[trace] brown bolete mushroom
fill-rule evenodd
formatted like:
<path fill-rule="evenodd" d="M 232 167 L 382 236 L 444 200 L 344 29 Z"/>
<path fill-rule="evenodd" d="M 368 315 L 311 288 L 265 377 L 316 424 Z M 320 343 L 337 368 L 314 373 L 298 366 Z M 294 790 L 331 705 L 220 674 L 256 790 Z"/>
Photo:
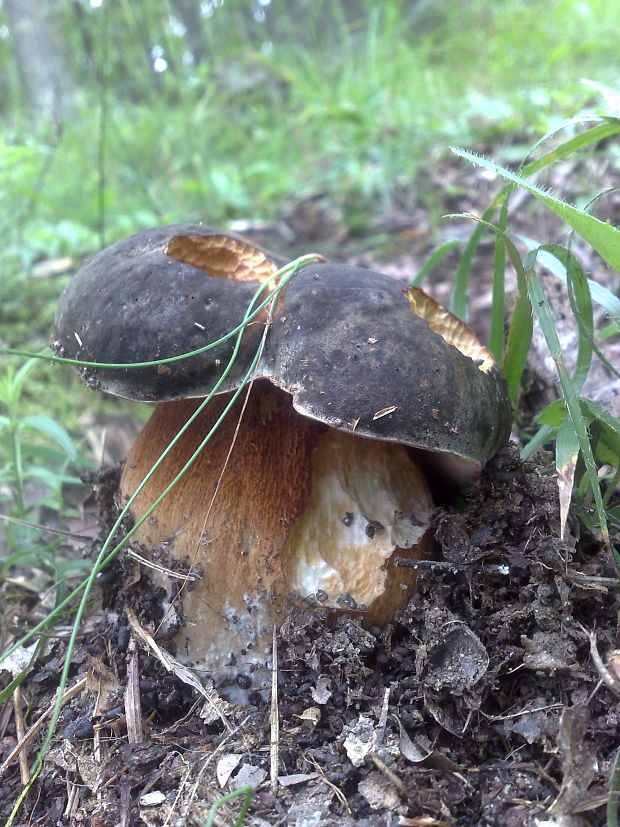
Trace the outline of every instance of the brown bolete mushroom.
<path fill-rule="evenodd" d="M 259 685 L 270 659 L 271 629 L 281 623 L 292 606 L 312 603 L 360 614 L 367 625 L 385 625 L 408 600 L 414 585 L 414 571 L 393 566 L 393 556 L 419 558 L 430 550 L 428 529 L 433 502 L 428 474 L 464 486 L 508 439 L 511 418 L 505 383 L 494 359 L 469 328 L 424 293 L 384 274 L 342 265 L 311 264 L 296 272 L 274 301 L 271 317 L 265 312 L 245 329 L 237 361 L 221 390 L 185 432 L 132 504 L 133 518 L 139 518 L 195 452 L 242 381 L 268 323 L 269 328 L 253 379 L 189 470 L 135 535 L 152 567 L 148 574 L 152 586 L 161 589 L 162 627 L 175 640 L 179 659 L 221 682 L 251 672 Z M 61 355 L 107 363 L 157 360 L 198 349 L 239 325 L 258 286 L 272 275 L 280 261 L 239 237 L 192 224 L 145 231 L 101 252 L 75 276 L 58 303 L 54 349 Z M 233 352 L 230 341 L 177 363 L 137 368 L 85 368 L 82 375 L 90 385 L 122 396 L 159 403 L 128 456 L 120 485 L 125 502 L 209 391 Z M 181 574 L 190 570 L 200 576 L 188 582 Z"/>

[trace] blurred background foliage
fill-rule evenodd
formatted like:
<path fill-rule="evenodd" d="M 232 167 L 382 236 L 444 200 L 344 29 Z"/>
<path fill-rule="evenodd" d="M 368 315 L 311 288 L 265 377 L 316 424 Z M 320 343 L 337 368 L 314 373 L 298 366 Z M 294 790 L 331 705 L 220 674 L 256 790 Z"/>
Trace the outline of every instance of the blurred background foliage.
<path fill-rule="evenodd" d="M 451 182 L 440 197 L 425 172 L 452 142 L 491 151 L 500 163 L 521 159 L 540 135 L 599 99 L 579 81 L 583 75 L 611 85 L 618 79 L 620 6 L 601 0 L 407 0 L 47 0 L 0 0 L 0 344 L 37 349 L 47 343 L 56 299 L 76 265 L 100 247 L 146 226 L 192 220 L 223 226 L 236 219 L 255 221 L 276 217 L 290 200 L 320 194 L 336 206 L 345 226 L 362 235 L 374 215 L 426 202 L 440 218 Z M 53 413 L 66 415 L 69 373 L 40 371 L 24 391 L 24 401 L 54 388 L 48 399 Z"/>
<path fill-rule="evenodd" d="M 487 141 L 515 157 L 539 135 L 587 104 L 593 93 L 578 82 L 583 75 L 612 83 L 618 78 L 620 6 L 599 0 L 392 0 L 143 0 L 2 0 L 0 7 L 0 218 L 5 254 L 23 269 L 42 257 L 85 254 L 140 227 L 199 218 L 218 225 L 234 218 L 272 217 L 289 197 L 321 192 L 333 198 L 354 222 L 367 211 L 385 210 L 397 199 L 413 199 L 423 160 L 449 143 L 472 144 Z"/>

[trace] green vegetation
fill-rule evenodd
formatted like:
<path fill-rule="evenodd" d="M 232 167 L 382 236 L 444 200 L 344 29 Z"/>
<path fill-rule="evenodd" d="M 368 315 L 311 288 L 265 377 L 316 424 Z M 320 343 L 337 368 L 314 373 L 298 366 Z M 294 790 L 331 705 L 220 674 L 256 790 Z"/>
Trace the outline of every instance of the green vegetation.
<path fill-rule="evenodd" d="M 557 369 L 563 398 L 537 415 L 537 432 L 525 453 L 554 440 L 564 518 L 572 496 L 585 526 L 608 546 L 620 574 L 620 560 L 609 539 L 620 523 L 617 489 L 620 463 L 620 424 L 580 392 L 601 342 L 620 331 L 619 299 L 589 280 L 570 249 L 537 238 L 515 247 L 510 201 L 518 187 L 524 187 L 582 237 L 616 272 L 620 272 L 618 230 L 533 185 L 529 176 L 561 158 L 591 151 L 620 132 L 614 95 L 607 90 L 604 108 L 592 87 L 579 82 L 584 74 L 602 84 L 615 81 L 620 7 L 599 0 L 536 2 L 470 0 L 308 3 L 274 1 L 264 6 L 238 0 L 202 3 L 204 60 L 173 9 L 157 2 L 78 4 L 67 1 L 57 4 L 75 94 L 61 118 L 34 119 L 21 92 L 8 33 L 0 37 L 3 128 L 0 132 L 0 347 L 39 351 L 47 344 L 56 299 L 70 275 L 37 277 L 34 264 L 70 255 L 72 268 L 103 245 L 146 226 L 200 219 L 215 226 L 237 218 L 272 218 L 293 198 L 320 192 L 340 208 L 346 225 L 361 235 L 375 214 L 423 201 L 443 205 L 443 195 L 428 190 L 426 172 L 451 143 L 478 147 L 504 165 L 523 159 L 540 136 L 589 106 L 608 115 L 593 124 L 574 124 L 514 173 L 461 151 L 472 164 L 481 164 L 508 181 L 464 241 L 438 245 L 414 280 L 421 280 L 456 246 L 462 247 L 453 290 L 453 312 L 465 317 L 473 257 L 482 238 L 492 234 L 496 245 L 490 347 L 504 367 L 516 405 L 536 316 Z M 75 482 L 84 445 L 74 443 L 81 406 L 105 404 L 72 381 L 65 369 L 49 370 L 11 354 L 0 361 L 0 507 L 15 521 L 28 521 L 32 506 L 24 496 L 26 482 L 37 480 L 46 486 L 34 504 L 64 515 L 63 487 Z M 566 283 L 579 332 L 577 366 L 568 370 L 536 265 L 541 262 Z M 62 572 L 51 561 L 57 545 L 38 539 L 30 527 L 14 521 L 7 528 L 4 567 L 35 557 L 55 578 Z M 73 641 L 95 576 L 119 548 L 111 532 L 89 577 L 69 595 L 58 596 L 55 611 L 28 636 L 45 628 L 81 594 Z M 519 296 L 505 337 L 505 267 L 508 260 L 517 274 Z M 607 311 L 606 327 L 594 329 L 592 302 Z M 617 162 L 617 145 L 602 149 Z M 0 36 L 6 26 L 0 6 Z"/>
<path fill-rule="evenodd" d="M 61 576 L 84 568 L 84 561 L 66 561 L 59 555 L 60 537 L 53 532 L 41 532 L 29 522 L 33 510 L 45 508 L 57 514 L 61 522 L 71 514 L 65 502 L 66 486 L 80 484 L 80 479 L 69 472 L 69 467 L 85 466 L 78 458 L 75 446 L 66 431 L 51 417 L 43 413 L 25 414 L 22 403 L 22 394 L 36 367 L 41 366 L 37 359 L 29 359 L 18 371 L 8 364 L 0 374 L 0 413 L 0 434 L 0 512 L 3 516 L 6 553 L 0 561 L 0 575 L 4 575 L 15 564 L 41 567 L 53 577 Z"/>
<path fill-rule="evenodd" d="M 210 810 L 208 817 L 205 823 L 204 827 L 212 827 L 215 823 L 215 819 L 218 809 L 230 801 L 237 798 L 243 797 L 243 801 L 236 819 L 234 823 L 234 827 L 240 827 L 244 822 L 245 816 L 249 807 L 254 790 L 251 786 L 244 786 L 239 789 L 225 795 L 220 799 L 214 803 Z"/>
<path fill-rule="evenodd" d="M 591 286 L 569 246 L 531 242 L 529 252 L 522 258 L 507 232 L 510 198 L 517 186 L 523 187 L 557 215 L 574 231 L 579 233 L 616 272 L 620 272 L 620 230 L 553 196 L 527 180 L 528 175 L 557 159 L 620 131 L 620 120 L 609 118 L 526 165 L 519 175 L 463 151 L 456 152 L 497 173 L 510 182 L 486 212 L 483 226 L 496 210 L 499 214 L 499 226 L 487 225 L 496 232 L 496 246 L 491 335 L 491 347 L 503 365 L 512 401 L 516 404 L 533 332 L 532 319 L 536 317 L 555 366 L 562 395 L 537 416 L 536 421 L 542 426 L 536 436 L 525 445 L 521 455 L 530 456 L 538 445 L 551 439 L 555 440 L 562 527 L 564 533 L 579 458 L 583 463 L 580 487 L 580 515 L 587 526 L 601 537 L 613 556 L 616 571 L 620 577 L 620 554 L 610 543 L 609 520 L 618 525 L 616 512 L 607 510 L 616 488 L 620 463 L 620 422 L 590 400 L 579 396 L 590 369 L 594 353 L 605 361 L 610 375 L 620 378 L 617 368 L 607 362 L 596 342 L 600 334 L 594 330 Z M 576 363 L 572 373 L 568 368 L 545 290 L 535 267 L 539 255 L 567 284 L 571 310 L 577 325 L 579 338 Z M 504 267 L 507 257 L 517 273 L 518 292 L 504 351 L 502 321 L 505 309 Z M 620 331 L 620 303 L 614 294 L 597 284 L 596 299 L 606 310 L 616 331 Z M 458 269 L 464 284 L 458 293 L 455 286 L 453 310 L 462 315 L 466 305 L 458 299 L 465 295 L 470 269 L 469 255 L 463 255 L 467 267 Z M 602 492 L 601 477 L 607 487 Z"/>
<path fill-rule="evenodd" d="M 251 2 L 212 3 L 202 26 L 208 60 L 197 65 L 189 59 L 188 40 L 179 19 L 155 2 L 84 5 L 76 18 L 74 3 L 59 3 L 71 75 L 80 80 L 72 106 L 61 124 L 32 124 L 23 106 L 9 54 L 10 40 L 0 41 L 0 61 L 8 67 L 3 134 L 0 138 L 0 219 L 10 271 L 43 257 L 86 254 L 99 247 L 103 231 L 108 242 L 139 228 L 201 217 L 217 225 L 233 217 L 272 217 L 291 196 L 322 191 L 343 206 L 349 220 L 359 222 L 368 211 L 384 210 L 398 198 L 409 199 L 429 156 L 451 143 L 494 142 L 495 156 L 503 148 L 514 157 L 542 133 L 593 100 L 592 91 L 578 82 L 582 74 L 609 83 L 615 75 L 615 37 L 620 25 L 620 10 L 598 2 L 497 2 L 348 2 L 300 4 L 276 0 L 264 7 L 265 21 L 253 20 Z"/>

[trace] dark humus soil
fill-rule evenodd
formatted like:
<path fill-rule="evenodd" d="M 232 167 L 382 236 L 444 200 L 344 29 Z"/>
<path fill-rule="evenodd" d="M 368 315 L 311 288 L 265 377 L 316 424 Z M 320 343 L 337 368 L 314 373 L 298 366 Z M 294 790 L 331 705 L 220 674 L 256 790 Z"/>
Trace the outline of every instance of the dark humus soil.
<path fill-rule="evenodd" d="M 618 584 L 606 551 L 573 522 L 569 539 L 560 542 L 557 486 L 551 458 L 541 453 L 524 465 L 512 445 L 487 465 L 476 492 L 438 508 L 434 515 L 435 559 L 420 563 L 417 595 L 387 630 L 365 630 L 354 616 L 331 617 L 322 611 L 297 612 L 281 629 L 277 643 L 279 731 L 274 725 L 272 703 L 255 697 L 254 704 L 231 706 L 211 687 L 199 690 L 188 675 L 147 639 L 158 603 L 139 564 L 125 553 L 104 576 L 75 654 L 69 686 L 84 685 L 64 706 L 57 736 L 42 773 L 13 824 L 120 826 L 204 825 L 211 805 L 226 793 L 249 784 L 255 788 L 246 825 L 413 825 L 481 825 L 571 827 L 604 824 L 608 777 L 619 742 L 620 698 L 602 682 L 599 668 L 617 646 Z M 22 686 L 31 710 L 27 726 L 53 702 L 64 653 L 65 637 L 49 642 L 42 664 Z M 395 216 L 385 226 L 392 245 L 396 236 L 408 252 L 391 267 L 359 251 L 360 239 L 331 239 L 347 260 L 389 271 L 413 270 L 424 254 Z M 37 599 L 19 601 L 8 581 L 0 592 L 0 608 L 18 631 L 43 616 Z M 15 757 L 0 778 L 0 816 L 6 821 L 21 791 L 19 763 Z M 96 479 L 103 533 L 113 521 L 117 474 L 109 472 Z M 446 211 L 482 210 L 490 182 L 461 175 L 462 192 L 479 194 L 446 207 Z M 11 700 L 0 711 L 0 762 L 5 761 L 17 742 Z M 484 327 L 492 256 L 490 249 L 473 309 L 476 327 Z M 219 807 L 215 824 L 232 826 L 241 807 L 239 797 Z M 432 286 L 436 298 L 446 301 L 440 273 Z M 316 247 L 331 252 L 319 226 Z M 453 170 L 442 169 L 437 184 L 444 187 Z M 31 762 L 42 734 L 38 732 L 28 750 Z"/>
<path fill-rule="evenodd" d="M 458 825 L 522 825 L 546 822 L 551 804 L 554 824 L 601 824 L 610 763 L 618 744 L 619 704 L 592 664 L 589 635 L 593 630 L 601 653 L 614 649 L 618 606 L 615 579 L 603 552 L 586 540 L 559 542 L 556 481 L 544 458 L 523 465 L 510 447 L 486 468 L 479 491 L 461 503 L 438 509 L 433 522 L 438 556 L 420 567 L 418 594 L 388 631 L 364 630 L 357 619 L 343 616 L 333 620 L 317 610 L 298 614 L 284 625 L 279 639 L 279 785 L 275 796 L 269 787 L 270 703 L 232 707 L 211 691 L 203 699 L 140 646 L 137 661 L 144 733 L 143 743 L 127 744 L 123 691 L 128 675 L 128 622 L 124 612 L 105 608 L 90 620 L 75 661 L 75 674 L 88 676 L 88 689 L 64 709 L 59 740 L 49 757 L 36 800 L 24 806 L 34 824 L 161 825 L 203 825 L 210 804 L 235 786 L 256 785 L 248 824 Z M 62 647 L 56 646 L 54 656 L 27 690 L 39 710 L 50 702 Z M 20 782 L 15 768 L 5 781 L 1 814 L 6 817 Z M 106 592 L 131 578 L 136 565 L 126 559 L 106 585 Z M 238 801 L 221 809 L 221 824 L 233 824 Z M 140 622 L 148 627 L 148 600 L 143 599 Z M 109 495 L 111 490 L 102 479 L 98 488 Z"/>

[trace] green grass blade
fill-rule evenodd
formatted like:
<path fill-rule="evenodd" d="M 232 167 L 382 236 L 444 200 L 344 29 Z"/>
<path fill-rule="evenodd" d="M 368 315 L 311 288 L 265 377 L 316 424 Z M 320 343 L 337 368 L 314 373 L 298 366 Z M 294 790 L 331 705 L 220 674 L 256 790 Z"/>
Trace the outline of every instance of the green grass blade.
<path fill-rule="evenodd" d="M 571 154 L 582 150 L 620 132 L 620 119 L 611 117 L 607 118 L 593 117 L 589 118 L 578 118 L 572 119 L 545 135 L 535 144 L 530 153 L 534 153 L 538 147 L 560 132 L 568 127 L 596 120 L 598 124 L 575 136 L 565 141 L 539 158 L 524 165 L 520 170 L 521 176 L 528 177 L 548 165 Z"/>
<path fill-rule="evenodd" d="M 602 537 L 607 549 L 611 548 L 605 510 L 602 498 L 597 468 L 588 434 L 587 426 L 581 409 L 580 402 L 565 364 L 561 347 L 548 302 L 540 278 L 531 270 L 527 272 L 528 292 L 529 297 L 551 355 L 555 363 L 561 388 L 584 462 L 586 475 L 594 497 Z"/>
<path fill-rule="evenodd" d="M 520 257 L 514 245 L 509 239 L 505 238 L 506 249 L 517 275 L 518 293 L 509 329 L 503 366 L 504 373 L 507 381 L 510 401 L 514 404 L 527 360 L 533 333 L 533 321 L 532 310 L 528 293 L 527 277 Z"/>
<path fill-rule="evenodd" d="M 483 217 L 459 215 L 458 217 L 468 217 L 477 222 L 478 226 L 470 239 L 469 247 L 475 236 L 478 240 L 484 229 L 492 230 L 502 241 L 504 246 L 517 273 L 518 289 L 518 294 L 509 330 L 504 362 L 502 366 L 508 385 L 510 400 L 514 403 L 525 365 L 531 342 L 533 329 L 532 315 L 528 291 L 526 274 L 519 254 L 513 243 L 504 231 L 489 222 L 485 217 L 496 208 L 497 198 L 493 205 L 486 210 Z M 503 191 L 506 200 L 510 194 Z M 503 306 L 502 308 L 502 325 L 503 323 Z"/>
<path fill-rule="evenodd" d="M 241 827 L 242 824 L 249 807 L 254 788 L 250 786 L 244 786 L 225 795 L 213 804 L 210 810 L 206 821 L 203 827 L 213 827 L 218 809 L 227 802 L 241 796 L 245 796 L 238 816 L 233 827 Z"/>
<path fill-rule="evenodd" d="M 485 168 L 524 188 L 549 208 L 591 245 L 599 254 L 616 272 L 620 272 L 620 230 L 603 222 L 583 211 L 552 195 L 538 186 L 529 182 L 519 175 L 506 169 L 495 163 L 477 155 L 458 148 L 452 148 L 455 154 L 468 160 L 472 163 Z"/>
<path fill-rule="evenodd" d="M 620 462 L 620 419 L 614 416 L 595 402 L 589 399 L 581 398 L 580 402 L 585 415 L 590 418 L 591 422 L 596 424 L 600 430 L 601 434 L 601 439 L 610 451 L 612 451 Z"/>
<path fill-rule="evenodd" d="M 556 463 L 560 510 L 560 539 L 564 538 L 571 501 L 577 463 L 580 450 L 577 436 L 571 418 L 566 418 L 560 429 L 556 441 Z"/>
<path fill-rule="evenodd" d="M 620 334 L 620 328 L 615 322 L 611 322 L 599 331 L 599 336 L 602 342 L 612 337 Z M 1 428 L 1 422 L 0 425 Z"/>
<path fill-rule="evenodd" d="M 467 322 L 467 293 L 474 255 L 482 237 L 486 224 L 480 223 L 474 230 L 461 256 L 455 277 L 450 309 L 452 313 L 462 320 Z M 498 207 L 495 200 L 485 211 L 482 216 L 481 222 L 489 222 Z"/>
<path fill-rule="evenodd" d="M 615 472 L 608 482 L 607 491 L 604 498 L 605 505 L 608 510 L 608 516 L 613 515 L 613 521 L 620 525 L 620 504 L 614 509 L 608 509 L 609 504 L 616 493 L 620 484 L 620 462 L 618 462 Z"/>
<path fill-rule="evenodd" d="M 586 86 L 596 91 L 602 96 L 609 111 L 620 113 L 620 93 L 618 90 L 601 83 L 588 78 L 581 78 L 581 83 Z"/>
<path fill-rule="evenodd" d="M 567 418 L 567 412 L 565 400 L 561 398 L 548 404 L 535 418 L 535 422 L 542 426 L 539 430 L 524 447 L 520 453 L 521 459 L 526 460 L 533 454 L 537 447 L 543 444 L 550 439 L 557 433 Z"/>
<path fill-rule="evenodd" d="M 533 249 L 527 254 L 525 268 L 533 267 L 540 252 L 545 252 L 552 256 L 559 261 L 565 272 L 569 301 L 578 329 L 578 349 L 572 381 L 577 393 L 582 386 L 590 369 L 594 344 L 594 332 L 592 303 L 588 281 L 578 260 L 569 250 L 559 244 L 545 244 Z"/>
<path fill-rule="evenodd" d="M 606 288 L 591 280 L 585 278 L 580 264 L 574 256 L 570 255 L 572 277 L 567 271 L 565 249 L 559 245 L 539 245 L 534 240 L 521 236 L 520 238 L 543 265 L 567 285 L 569 301 L 578 325 L 580 352 L 577 362 L 580 371 L 584 369 L 589 351 L 593 351 L 609 372 L 620 378 L 620 372 L 607 358 L 594 341 L 591 303 L 596 300 L 610 315 L 617 314 L 620 310 L 620 301 Z M 578 295 L 574 294 L 574 282 L 578 285 Z M 548 251 L 555 248 L 559 251 L 557 255 Z M 605 338 L 599 332 L 599 338 Z M 616 325 L 615 320 L 612 325 Z"/>
<path fill-rule="evenodd" d="M 492 296 L 491 323 L 489 346 L 498 363 L 503 364 L 504 348 L 505 294 L 505 278 L 506 250 L 505 235 L 507 227 L 508 208 L 510 192 L 506 187 L 506 194 L 501 207 L 498 225 L 499 232 L 496 237 L 494 261 Z"/>
<path fill-rule="evenodd" d="M 504 372 L 508 385 L 509 396 L 511 403 L 515 402 L 531 344 L 533 329 L 533 322 L 531 308 L 527 295 L 519 292 L 512 317 L 508 334 L 504 364 Z"/>
<path fill-rule="evenodd" d="M 592 300 L 604 309 L 613 320 L 616 325 L 620 328 L 620 299 L 604 286 L 599 284 L 595 280 L 588 279 L 588 285 Z M 567 282 L 566 272 L 560 261 L 542 248 L 538 256 L 538 260 L 555 276 L 565 283 Z M 527 247 L 530 250 L 541 247 L 540 243 L 526 236 L 520 235 L 518 237 Z"/>
<path fill-rule="evenodd" d="M 50 417 L 46 415 L 33 414 L 25 417 L 20 422 L 21 428 L 39 433 L 48 438 L 53 440 L 73 462 L 77 457 L 77 452 L 74 444 L 66 430 Z"/>
<path fill-rule="evenodd" d="M 542 137 L 533 148 L 532 152 L 560 131 L 570 126 L 586 123 L 592 120 L 596 121 L 596 125 L 582 133 L 565 141 L 539 158 L 524 165 L 519 172 L 524 177 L 528 177 L 548 165 L 573 153 L 584 149 L 620 132 L 620 118 L 602 118 L 594 115 L 590 118 L 574 118 Z M 490 349 L 499 360 L 503 349 L 503 318 L 504 312 L 503 301 L 500 309 L 499 298 L 501 279 L 499 274 L 503 258 L 503 242 L 499 237 L 496 243 L 494 270 L 494 287 L 491 324 Z M 502 209 L 498 226 L 505 231 L 506 225 L 508 200 L 515 186 L 511 183 L 503 188 L 495 199 L 493 204 L 502 203 Z M 460 309 L 463 307 L 466 285 L 455 290 L 453 305 Z M 487 220 L 492 216 L 484 214 L 483 219 Z M 620 301 L 616 300 L 620 306 Z"/>
<path fill-rule="evenodd" d="M 550 439 L 555 429 L 549 425 L 542 425 L 538 431 L 520 451 L 520 457 L 522 461 L 526 461 L 533 455 L 537 448 L 542 445 Z"/>
<path fill-rule="evenodd" d="M 540 413 L 536 415 L 535 420 L 538 424 L 549 425 L 555 429 L 561 427 L 567 416 L 566 404 L 564 398 L 559 398 L 548 404 Z"/>
<path fill-rule="evenodd" d="M 577 392 L 581 389 L 588 375 L 592 361 L 594 345 L 594 327 L 592 302 L 588 282 L 580 263 L 569 249 L 559 255 L 566 255 L 566 263 L 567 283 L 569 302 L 578 327 L 578 349 L 573 376 L 573 384 Z"/>
<path fill-rule="evenodd" d="M 418 286 L 423 280 L 454 248 L 462 244 L 461 239 L 454 239 L 446 242 L 438 247 L 429 255 L 420 268 L 417 273 L 410 282 L 410 286 Z"/>

